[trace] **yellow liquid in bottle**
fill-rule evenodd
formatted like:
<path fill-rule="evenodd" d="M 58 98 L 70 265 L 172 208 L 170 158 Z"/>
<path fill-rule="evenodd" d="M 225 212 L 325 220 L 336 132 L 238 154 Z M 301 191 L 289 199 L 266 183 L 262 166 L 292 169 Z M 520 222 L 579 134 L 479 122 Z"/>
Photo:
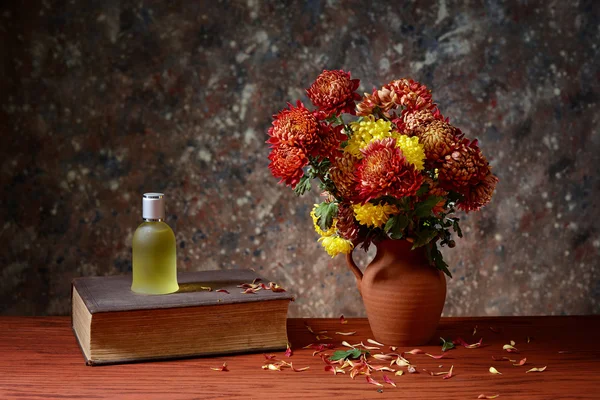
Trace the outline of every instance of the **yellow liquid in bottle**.
<path fill-rule="evenodd" d="M 165 223 L 160 221 L 154 222 L 147 221 L 142 223 L 134 233 L 132 246 L 133 250 L 133 280 L 131 290 L 138 293 L 147 294 L 166 294 L 178 291 L 176 256 L 176 242 L 174 234 L 170 227 Z"/>

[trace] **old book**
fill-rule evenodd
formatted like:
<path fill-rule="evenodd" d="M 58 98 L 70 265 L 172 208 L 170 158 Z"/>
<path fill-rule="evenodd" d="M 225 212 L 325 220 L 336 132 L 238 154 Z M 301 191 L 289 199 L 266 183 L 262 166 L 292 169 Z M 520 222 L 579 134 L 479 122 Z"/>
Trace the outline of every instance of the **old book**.
<path fill-rule="evenodd" d="M 286 320 L 289 303 L 294 297 L 288 292 L 273 291 L 269 283 L 250 270 L 214 270 L 216 271 L 184 272 L 178 275 L 180 290 L 172 294 L 155 296 L 136 294 L 130 290 L 131 275 L 75 278 L 72 285 L 72 324 L 74 332 L 88 365 L 228 354 L 246 352 L 264 352 L 285 349 L 287 344 Z M 262 279 L 256 283 L 264 283 L 264 288 L 253 293 L 243 294 L 244 289 L 236 286 L 246 283 L 252 283 L 257 279 Z M 229 292 L 218 292 L 220 288 Z"/>

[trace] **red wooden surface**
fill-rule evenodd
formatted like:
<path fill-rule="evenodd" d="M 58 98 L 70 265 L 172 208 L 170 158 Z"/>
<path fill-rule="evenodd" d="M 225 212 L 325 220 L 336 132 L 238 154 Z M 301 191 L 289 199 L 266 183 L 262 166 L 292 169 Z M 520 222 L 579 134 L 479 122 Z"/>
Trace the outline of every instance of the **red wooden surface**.
<path fill-rule="evenodd" d="M 317 341 L 304 325 L 308 323 L 315 331 L 326 330 L 335 340 L 323 340 L 338 345 L 344 340 L 355 344 L 371 337 L 366 319 L 350 319 L 344 326 L 336 319 L 291 319 L 287 325 L 294 353 L 291 358 L 285 358 L 282 352 L 276 354 L 278 359 L 291 360 L 296 368 L 311 366 L 304 372 L 262 370 L 265 356 L 259 354 L 95 367 L 86 367 L 71 330 L 69 317 L 0 317 L 0 399 L 59 399 L 72 398 L 95 399 L 228 399 L 233 398 L 256 399 L 313 399 L 338 398 L 352 399 L 385 398 L 428 399 L 475 399 L 481 394 L 491 395 L 500 394 L 500 399 L 600 399 L 600 316 L 576 317 L 443 318 L 438 331 L 439 336 L 454 338 L 459 336 L 471 343 L 483 338 L 483 347 L 474 349 L 460 348 L 448 352 L 445 359 L 435 360 L 423 355 L 406 355 L 420 373 L 397 376 L 387 373 L 397 384 L 397 388 L 385 384 L 382 394 L 361 375 L 352 380 L 348 375 L 326 373 L 321 359 L 302 347 Z M 421 370 L 445 371 L 453 364 L 455 377 L 446 380 L 426 374 Z M 506 361 L 493 361 L 491 356 L 509 356 L 516 359 L 527 358 L 526 366 L 517 367 Z M 502 350 L 502 346 L 513 339 L 521 354 L 509 354 Z M 441 354 L 441 347 L 436 342 L 420 347 L 428 353 Z M 212 371 L 210 367 L 219 367 L 226 360 L 230 372 Z M 356 336 L 335 336 L 336 331 L 358 331 Z M 529 368 L 548 366 L 543 373 L 525 373 Z M 492 375 L 488 370 L 490 366 L 496 367 L 503 375 Z M 373 378 L 383 383 L 381 372 L 374 372 Z M 526 343 L 526 336 L 534 337 L 530 343 Z M 269 316 L 259 316 L 258 323 Z M 402 348 L 397 351 L 407 351 L 411 348 Z M 500 331 L 495 334 L 490 327 Z M 471 335 L 477 325 L 477 333 Z"/>

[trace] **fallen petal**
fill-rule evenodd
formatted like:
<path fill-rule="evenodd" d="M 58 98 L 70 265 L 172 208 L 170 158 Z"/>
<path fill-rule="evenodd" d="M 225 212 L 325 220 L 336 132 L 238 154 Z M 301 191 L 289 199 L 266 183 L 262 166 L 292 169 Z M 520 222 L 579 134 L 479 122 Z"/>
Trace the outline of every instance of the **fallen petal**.
<path fill-rule="evenodd" d="M 287 343 L 287 347 L 285 353 L 283 354 L 287 357 L 291 357 L 293 354 L 293 352 L 289 343 Z"/>
<path fill-rule="evenodd" d="M 342 344 L 343 346 L 351 348 L 355 348 L 355 346 L 348 343 L 349 342 L 343 341 Z"/>
<path fill-rule="evenodd" d="M 396 376 L 400 376 L 403 375 L 404 371 L 400 370 L 396 371 L 395 374 Z"/>
<path fill-rule="evenodd" d="M 526 373 L 533 372 L 542 372 L 546 370 L 547 366 L 542 367 L 544 368 L 533 368 L 527 371 L 526 372 Z"/>
<path fill-rule="evenodd" d="M 450 370 L 447 374 L 443 376 L 443 379 L 449 379 L 454 376 L 453 375 L 452 373 L 453 371 L 453 365 L 452 365 Z"/>
<path fill-rule="evenodd" d="M 472 336 L 474 336 L 476 334 L 477 328 L 477 324 L 473 330 Z"/>
<path fill-rule="evenodd" d="M 480 394 L 477 399 L 494 399 L 499 397 L 500 395 L 498 394 L 494 395 L 490 395 Z"/>
<path fill-rule="evenodd" d="M 490 367 L 489 370 L 490 373 L 495 374 L 501 374 L 496 368 L 492 367 Z"/>
<path fill-rule="evenodd" d="M 417 369 L 416 371 L 416 366 L 410 365 L 409 365 L 407 369 L 409 373 L 418 373 Z"/>
<path fill-rule="evenodd" d="M 314 334 L 315 333 L 311 327 L 307 324 L 305 324 L 305 326 L 309 332 Z"/>
<path fill-rule="evenodd" d="M 292 370 L 295 372 L 302 372 L 309 369 L 310 368 L 309 366 L 298 369 L 297 369 L 291 365 L 290 365 Z"/>
<path fill-rule="evenodd" d="M 341 315 L 339 318 L 341 324 L 347 324 L 348 322 L 344 317 L 344 315 Z"/>
<path fill-rule="evenodd" d="M 276 356 L 273 354 L 268 354 L 270 355 L 264 354 L 263 354 L 265 358 L 265 359 L 270 360 L 274 359 Z"/>
<path fill-rule="evenodd" d="M 533 337 L 527 336 L 526 338 L 526 342 L 529 343 L 533 340 Z"/>
<path fill-rule="evenodd" d="M 371 350 L 379 350 L 380 348 L 381 347 L 369 346 L 365 345 L 362 341 L 359 345 L 363 347 L 364 349 Z"/>
<path fill-rule="evenodd" d="M 523 366 L 526 362 L 527 359 L 525 358 L 521 360 L 520 361 L 518 364 L 512 364 L 515 366 Z"/>
<path fill-rule="evenodd" d="M 379 383 L 369 376 L 367 376 L 366 379 L 369 384 L 371 384 L 382 387 L 384 385 L 380 383 Z"/>
<path fill-rule="evenodd" d="M 262 366 L 263 369 L 266 369 L 274 371 L 281 371 L 281 364 L 267 364 Z"/>
<path fill-rule="evenodd" d="M 442 354 L 437 356 L 427 353 L 424 354 L 434 359 L 441 359 L 445 357 L 445 354 Z"/>
<path fill-rule="evenodd" d="M 419 354 L 425 354 L 425 352 L 423 350 L 419 349 L 413 349 L 413 350 L 405 352 L 405 353 L 414 355 Z"/>
<path fill-rule="evenodd" d="M 393 386 L 393 387 L 397 387 L 395 383 L 386 375 L 384 375 L 383 378 L 384 382 L 385 382 Z"/>
<path fill-rule="evenodd" d="M 517 348 L 516 349 L 513 345 L 507 344 L 506 343 L 503 347 L 503 351 L 504 350 L 511 353 L 517 353 L 519 352 Z"/>
<path fill-rule="evenodd" d="M 512 340 L 510 342 L 511 346 L 515 346 L 516 344 L 516 342 Z"/>
<path fill-rule="evenodd" d="M 208 292 L 212 291 L 212 288 L 211 287 L 207 287 L 201 286 L 200 289 L 203 290 L 210 291 Z"/>
<path fill-rule="evenodd" d="M 356 333 L 356 331 L 352 331 L 354 332 L 335 332 L 335 334 L 339 335 L 348 336 L 355 335 Z"/>
<path fill-rule="evenodd" d="M 492 332 L 496 333 L 500 333 L 500 330 L 490 326 L 489 328 Z"/>
<path fill-rule="evenodd" d="M 216 292 L 224 293 L 229 294 L 230 294 L 228 290 L 224 289 L 217 289 Z"/>
<path fill-rule="evenodd" d="M 385 366 L 380 366 L 382 367 L 374 367 L 373 369 L 377 371 L 385 371 L 390 372 L 394 372 L 397 371 L 389 367 Z"/>
<path fill-rule="evenodd" d="M 317 335 L 316 338 L 317 341 L 324 340 L 332 339 L 331 337 L 324 335 Z"/>
<path fill-rule="evenodd" d="M 339 373 L 344 373 L 345 375 L 345 371 L 341 368 L 337 367 L 333 365 L 328 365 L 323 369 L 327 372 L 331 372 L 335 375 L 337 375 Z"/>
<path fill-rule="evenodd" d="M 375 354 L 371 356 L 373 357 L 373 358 L 384 361 L 390 361 L 395 359 L 396 358 L 390 355 L 380 354 Z"/>
<path fill-rule="evenodd" d="M 385 346 L 385 345 L 372 339 L 367 339 L 367 342 L 378 346 Z"/>
<path fill-rule="evenodd" d="M 211 366 L 211 370 L 217 371 L 228 372 L 229 372 L 228 367 L 227 369 L 227 364 L 225 361 L 222 366 L 217 368 L 212 368 Z"/>

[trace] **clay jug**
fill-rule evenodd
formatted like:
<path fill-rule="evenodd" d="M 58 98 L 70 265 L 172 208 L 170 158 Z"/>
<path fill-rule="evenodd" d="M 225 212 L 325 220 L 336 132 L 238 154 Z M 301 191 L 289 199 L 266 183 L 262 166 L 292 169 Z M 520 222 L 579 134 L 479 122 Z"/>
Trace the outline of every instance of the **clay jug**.
<path fill-rule="evenodd" d="M 356 277 L 359 290 L 362 296 L 370 326 L 375 339 L 387 345 L 402 346 L 426 345 L 434 336 L 444 305 L 446 293 L 446 281 L 443 273 L 429 264 L 423 247 L 411 250 L 412 244 L 404 240 L 385 240 L 377 244 L 377 254 L 363 274 L 353 260 L 352 253 L 347 255 L 348 265 Z"/>

